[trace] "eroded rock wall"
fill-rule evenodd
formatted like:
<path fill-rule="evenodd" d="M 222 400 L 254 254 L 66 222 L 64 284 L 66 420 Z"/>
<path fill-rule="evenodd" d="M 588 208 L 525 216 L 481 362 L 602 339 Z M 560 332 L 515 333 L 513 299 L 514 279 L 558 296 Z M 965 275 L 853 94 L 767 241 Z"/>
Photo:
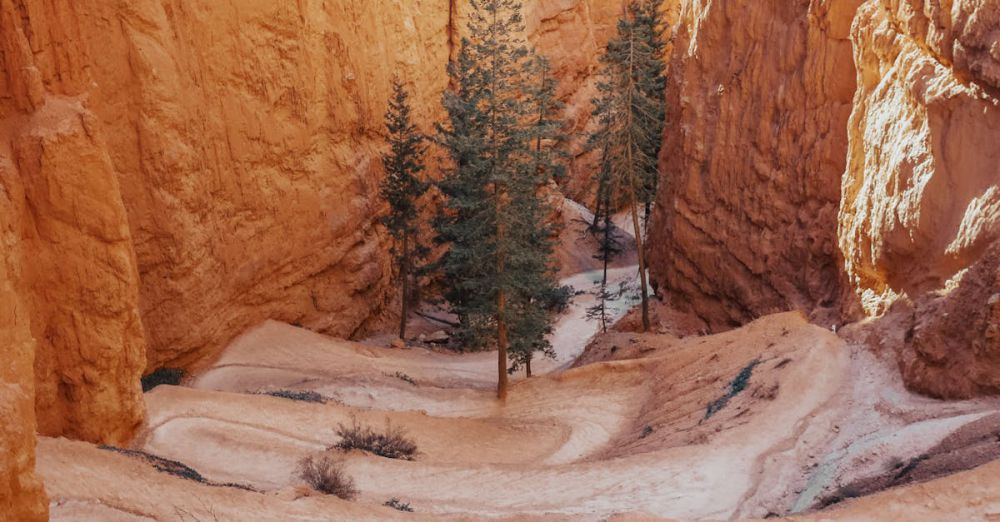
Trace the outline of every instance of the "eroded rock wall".
<path fill-rule="evenodd" d="M 138 309 L 138 273 L 116 174 L 110 160 L 102 126 L 95 115 L 85 107 L 88 79 L 84 65 L 75 59 L 69 42 L 78 39 L 79 21 L 52 4 L 6 1 L 0 3 L 0 24 L 3 71 L 0 93 L 0 164 L 8 206 L 3 224 L 8 235 L 5 256 L 12 265 L 19 320 L 34 339 L 34 394 L 39 432 L 48 435 L 63 435 L 95 442 L 121 443 L 129 438 L 142 418 L 141 392 L 137 378 L 145 365 L 145 344 Z"/>
<path fill-rule="evenodd" d="M 25 353 L 34 361 L 35 386 L 26 386 L 13 402 L 34 398 L 40 432 L 108 443 L 125 442 L 143 417 L 138 375 L 163 365 L 187 366 L 211 357 L 231 338 L 262 319 L 279 319 L 343 337 L 362 333 L 378 321 L 391 297 L 387 244 L 377 222 L 382 122 L 391 76 L 397 73 L 411 85 L 416 117 L 428 128 L 440 117 L 439 98 L 448 81 L 444 71 L 462 22 L 457 2 L 335 1 L 319 2 L 137 0 L 133 2 L 0 0 L 0 157 L 4 178 L 5 262 L 16 272 L 2 305 L 18 306 L 18 339 L 27 332 Z M 553 62 L 575 125 L 586 125 L 590 100 L 583 94 L 607 30 L 617 13 L 612 3 L 586 0 L 534 0 L 525 5 L 529 36 Z"/>
<path fill-rule="evenodd" d="M 909 0 L 871 0 L 860 10 L 852 33 L 859 80 L 850 126 L 849 162 L 843 184 L 840 238 L 847 273 L 868 315 L 877 316 L 889 311 L 888 319 L 905 333 L 889 344 L 898 352 L 903 373 L 912 387 L 937 396 L 958 397 L 1000 392 L 1000 348 L 995 331 L 1000 327 L 995 309 L 1000 293 L 996 280 L 1000 253 L 996 245 L 1000 234 L 1000 150 L 996 145 L 1000 132 L 1000 40 L 1000 2 L 961 0 L 939 5 Z"/>
<path fill-rule="evenodd" d="M 860 0 L 725 2 L 679 1 L 670 59 L 667 127 L 662 162 L 665 179 L 650 231 L 649 254 L 653 282 L 679 308 L 690 309 L 716 329 L 739 325 L 761 315 L 785 309 L 825 310 L 824 320 L 834 320 L 842 289 L 837 244 L 837 228 L 841 178 L 845 169 L 847 126 L 856 84 L 849 29 Z"/>
<path fill-rule="evenodd" d="M 189 364 L 215 352 L 233 336 L 267 317 L 284 321 L 347 337 L 362 329 L 384 307 L 390 272 L 383 237 L 376 225 L 382 117 L 392 74 L 398 73 L 412 84 L 417 117 L 426 122 L 434 115 L 433 103 L 446 81 L 441 70 L 448 56 L 447 15 L 435 6 L 405 2 L 189 2 L 145 1 L 121 5 L 94 3 L 91 29 L 85 37 L 91 49 L 107 50 L 92 63 L 99 87 L 90 100 L 117 146 L 111 155 L 121 182 L 141 274 L 141 307 L 150 345 L 149 367 Z"/>
<path fill-rule="evenodd" d="M 416 117 L 428 130 L 441 119 L 440 96 L 447 83 L 445 66 L 464 23 L 462 9 L 445 3 L 380 1 L 284 2 L 179 2 L 147 0 L 126 5 L 95 2 L 80 11 L 88 14 L 87 47 L 103 50 L 89 59 L 97 85 L 90 101 L 115 145 L 110 155 L 120 178 L 141 275 L 141 309 L 149 344 L 148 367 L 188 364 L 215 352 L 234 335 L 265 318 L 283 320 L 334 335 L 351 336 L 367 331 L 384 311 L 392 312 L 386 239 L 375 222 L 382 209 L 377 200 L 384 109 L 392 74 L 400 74 L 411 86 Z M 525 5 L 529 37 L 550 57 L 563 84 L 560 96 L 572 103 L 587 82 L 609 19 L 617 13 L 604 3 L 585 0 L 536 0 Z"/>
<path fill-rule="evenodd" d="M 22 300 L 17 288 L 21 270 L 20 231 L 17 226 L 23 197 L 18 191 L 13 166 L 9 159 L 0 155 L 0 361 L 0 415 L 3 419 L 0 429 L 0 522 L 39 521 L 47 520 L 47 504 L 41 484 L 35 473 L 35 439 L 36 423 L 34 401 L 34 374 L 33 367 L 36 345 L 31 333 L 28 307 Z"/>

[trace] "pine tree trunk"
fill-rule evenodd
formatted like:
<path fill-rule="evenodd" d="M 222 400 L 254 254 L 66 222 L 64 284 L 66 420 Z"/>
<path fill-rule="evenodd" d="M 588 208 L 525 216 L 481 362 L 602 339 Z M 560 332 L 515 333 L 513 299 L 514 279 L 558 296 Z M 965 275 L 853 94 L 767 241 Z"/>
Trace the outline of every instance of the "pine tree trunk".
<path fill-rule="evenodd" d="M 497 337 L 498 359 L 498 374 L 497 397 L 502 401 L 506 400 L 508 388 L 508 375 L 507 371 L 508 363 L 508 333 L 506 321 L 506 295 L 505 290 L 501 284 L 497 296 Z M 502 214 L 499 210 L 502 204 L 502 198 L 498 193 L 497 200 L 498 213 L 497 234 L 498 239 L 497 270 L 498 278 L 502 280 L 505 273 L 505 261 L 502 247 L 505 240 L 505 228 L 502 218 Z"/>
<path fill-rule="evenodd" d="M 633 189 L 630 203 L 634 228 L 636 239 L 636 246 L 638 253 L 639 266 L 641 286 L 642 310 L 642 332 L 645 333 L 650 330 L 650 326 L 648 296 L 646 268 L 643 240 L 635 195 Z"/>
<path fill-rule="evenodd" d="M 409 237 L 409 233 L 404 233 L 403 240 L 403 251 L 401 261 L 402 293 L 401 313 L 399 329 L 399 338 L 405 341 L 405 336 L 409 309 L 409 296 L 410 273 Z"/>
<path fill-rule="evenodd" d="M 508 391 L 507 357 L 508 347 L 508 335 L 506 322 L 504 316 L 506 305 L 505 293 L 502 289 L 498 294 L 498 318 L 497 325 L 498 363 L 498 375 L 497 396 L 501 401 L 506 400 Z"/>
<path fill-rule="evenodd" d="M 626 151 L 629 181 L 629 204 L 631 211 L 640 271 L 643 333 L 649 332 L 650 326 L 647 282 L 646 275 L 646 266 L 642 230 L 638 209 L 639 200 L 637 196 L 638 190 L 638 177 L 633 155 L 635 144 L 631 139 L 631 133 L 627 132 L 631 140 L 626 146 Z M 625 129 L 632 129 L 632 94 L 636 86 L 631 84 L 626 91 L 626 99 L 625 110 L 626 120 Z M 635 65 L 634 37 L 634 31 L 630 33 L 629 48 L 629 59 L 628 78 L 630 82 L 635 82 L 633 69 Z"/>
<path fill-rule="evenodd" d="M 526 362 L 526 375 L 527 379 L 532 377 L 531 363 L 533 358 L 533 354 L 528 354 Z"/>
<path fill-rule="evenodd" d="M 498 359 L 498 374 L 497 397 L 502 401 L 506 400 L 508 388 L 508 332 L 506 320 L 506 294 L 502 282 L 498 288 L 497 301 L 497 337 Z M 506 237 L 506 231 L 502 213 L 503 193 L 498 184 L 496 188 L 497 224 L 497 275 L 499 281 L 503 281 L 506 268 L 503 248 Z"/>
<path fill-rule="evenodd" d="M 601 307 L 601 320 L 603 333 L 607 333 L 607 286 L 609 261 L 611 253 L 610 250 L 611 243 L 612 223 L 610 212 L 606 212 L 604 219 L 603 272 L 602 278 Z M 605 205 L 609 204 L 606 200 Z"/>
<path fill-rule="evenodd" d="M 494 192 L 497 223 L 497 257 L 496 261 L 498 289 L 497 296 L 497 329 L 498 373 L 497 396 L 501 401 L 506 400 L 508 391 L 508 330 L 506 322 L 506 295 L 503 283 L 505 274 L 505 250 L 506 233 L 503 212 L 504 198 L 506 194 L 506 190 L 498 180 L 494 180 Z M 496 164 L 499 160 L 497 129 L 497 113 L 498 109 L 496 97 L 498 88 L 497 79 L 497 72 L 499 68 L 499 49 L 494 45 L 492 60 L 492 84 L 490 92 L 490 131 L 493 149 L 493 174 L 495 174 Z M 492 10 L 492 27 L 496 29 L 498 18 L 498 10 Z"/>

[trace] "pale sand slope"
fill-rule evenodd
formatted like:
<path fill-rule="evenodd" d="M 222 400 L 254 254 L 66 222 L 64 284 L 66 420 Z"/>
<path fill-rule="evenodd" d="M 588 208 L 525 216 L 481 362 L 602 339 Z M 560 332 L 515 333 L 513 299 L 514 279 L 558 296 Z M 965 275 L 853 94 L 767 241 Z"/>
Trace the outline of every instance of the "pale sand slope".
<path fill-rule="evenodd" d="M 771 316 L 739 330 L 715 336 L 683 340 L 653 335 L 633 341 L 651 343 L 646 358 L 600 363 L 515 383 L 505 407 L 492 400 L 492 365 L 476 370 L 476 356 L 457 356 L 418 350 L 388 350 L 339 341 L 277 323 L 266 323 L 237 340 L 220 363 L 229 372 L 209 371 L 194 385 L 217 390 L 162 387 L 147 394 L 149 422 L 137 445 L 152 453 L 186 463 L 213 481 L 250 484 L 265 493 L 205 486 L 156 473 L 148 465 L 78 443 L 44 439 L 39 449 L 41 470 L 54 502 L 54 519 L 79 520 L 106 507 L 159 520 L 177 520 L 173 506 L 193 512 L 210 504 L 219 520 L 331 520 L 379 518 L 397 514 L 379 506 L 392 496 L 411 502 L 419 514 L 508 517 L 552 515 L 597 520 L 617 513 L 643 512 L 658 516 L 698 519 L 726 519 L 735 515 L 762 516 L 761 506 L 787 510 L 823 476 L 813 471 L 810 455 L 829 468 L 847 460 L 834 456 L 841 437 L 853 438 L 852 458 L 872 447 L 904 455 L 935 446 L 944 436 L 990 409 L 982 403 L 919 404 L 921 410 L 939 418 L 913 418 L 896 426 L 874 411 L 911 408 L 910 395 L 883 384 L 884 375 L 858 370 L 879 364 L 862 360 L 835 334 L 807 324 L 798 313 Z M 294 463 L 338 440 L 332 429 L 352 416 L 379 426 L 386 418 L 408 430 L 422 451 L 416 462 L 396 461 L 359 453 L 344 456 L 362 494 L 355 503 L 325 497 L 295 498 Z M 957 504 L 967 511 L 963 521 L 1000 511 L 1000 489 L 986 491 L 992 467 L 889 493 L 894 516 L 882 509 L 868 512 L 871 520 L 890 520 L 909 512 L 923 520 L 948 520 Z M 235 392 L 281 387 L 325 391 L 354 390 L 323 406 Z M 756 356 L 762 358 L 746 390 L 712 418 L 704 419 L 705 405 L 718 397 L 731 379 Z M 822 515 L 837 518 L 870 501 L 866 499 Z M 384 373 L 402 371 L 418 379 L 416 387 Z M 972 495 L 964 501 L 935 497 L 949 491 Z M 869 413 L 852 410 L 860 399 L 877 405 Z M 858 470 L 829 472 L 832 481 Z M 911 506 L 910 489 L 923 500 Z"/>

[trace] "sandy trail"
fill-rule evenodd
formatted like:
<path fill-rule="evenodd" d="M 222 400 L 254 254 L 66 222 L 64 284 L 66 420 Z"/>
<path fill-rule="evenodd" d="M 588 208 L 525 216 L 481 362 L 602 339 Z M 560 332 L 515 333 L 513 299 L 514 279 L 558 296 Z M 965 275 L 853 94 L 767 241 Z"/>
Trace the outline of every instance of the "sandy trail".
<path fill-rule="evenodd" d="M 829 399 L 841 383 L 849 365 L 847 351 L 840 340 L 791 314 L 777 317 L 741 350 L 731 349 L 733 364 L 716 365 L 717 376 L 701 378 L 694 394 L 718 394 L 716 381 L 727 379 L 782 330 L 793 332 L 776 345 L 779 352 L 801 353 L 801 358 L 787 368 L 787 381 L 804 384 L 782 402 L 749 419 L 749 424 L 720 432 L 710 445 L 668 445 L 601 459 L 635 424 L 656 389 L 651 384 L 679 370 L 657 358 L 596 364 L 514 384 L 507 404 L 501 407 L 492 397 L 492 358 L 376 348 L 335 340 L 278 323 L 266 323 L 238 340 L 219 363 L 228 373 L 211 370 L 193 383 L 195 390 L 165 388 L 149 394 L 150 428 L 142 448 L 161 456 L 183 461 L 214 481 L 245 483 L 264 490 L 277 490 L 295 484 L 294 467 L 297 460 L 336 441 L 331 427 L 357 413 L 375 425 L 387 418 L 409 430 L 425 454 L 413 463 L 355 454 L 347 455 L 348 467 L 363 493 L 362 501 L 377 504 L 392 496 L 405 498 L 423 512 L 484 516 L 564 514 L 601 518 L 628 508 L 663 515 L 697 518 L 728 518 L 754 483 L 754 456 L 762 454 Z M 289 387 L 312 390 L 363 389 L 366 393 L 340 396 L 342 404 L 315 405 L 226 392 L 255 391 L 275 382 L 269 368 L 278 366 Z M 690 349 L 690 364 L 699 364 L 702 355 L 723 351 L 730 340 L 722 338 Z M 679 394 L 670 402 L 672 411 L 692 405 L 700 412 L 708 400 Z M 417 379 L 416 387 L 384 373 L 403 371 Z M 447 401 L 440 391 L 454 394 L 462 383 L 468 385 L 456 401 Z M 487 484 L 503 484 L 503 488 L 485 489 Z"/>
<path fill-rule="evenodd" d="M 599 327 L 583 317 L 594 296 L 582 293 L 559 319 L 551 336 L 557 357 L 535 363 L 536 378 L 516 377 L 506 404 L 494 400 L 496 354 L 456 354 L 423 349 L 393 349 L 334 339 L 278 322 L 265 322 L 236 339 L 214 365 L 183 387 L 161 386 L 146 395 L 148 420 L 134 447 L 191 466 L 212 482 L 250 485 L 260 492 L 204 485 L 159 473 L 140 461 L 80 443 L 42 439 L 38 463 L 52 496 L 54 520 L 351 520 L 434 517 L 601 520 L 622 513 L 689 519 L 760 517 L 808 510 L 842 493 L 842 488 L 897 473 L 894 466 L 917 470 L 964 432 L 978 436 L 976 450 L 989 449 L 990 421 L 1000 408 L 997 401 L 940 402 L 908 394 L 892 366 L 795 313 L 777 314 L 724 334 L 680 339 L 667 335 L 608 334 L 588 350 L 588 365 L 570 368 Z M 1000 512 L 997 464 L 986 468 L 844 504 L 844 509 L 822 512 L 824 519 L 857 519 L 858 509 L 893 510 L 893 515 L 946 520 L 955 512 L 972 521 Z M 420 449 L 415 461 L 391 460 L 356 451 L 341 456 L 362 493 L 354 503 L 306 492 L 295 472 L 297 461 L 337 442 L 336 425 L 354 420 L 377 427 L 388 421 L 405 429 Z M 577 260 L 580 271 L 562 280 L 580 290 L 591 290 L 600 275 L 580 252 L 563 252 L 562 257 Z M 322 405 L 257 394 L 278 389 L 317 392 L 330 400 Z M 636 266 L 613 267 L 610 284 L 634 285 Z M 719 402 L 742 373 L 746 386 L 710 415 L 706 405 Z M 417 514 L 403 514 L 381 506 L 394 496 L 412 504 Z M 612 305 L 618 317 L 634 304 L 635 292 L 626 292 Z M 586 217 L 585 210 L 570 205 L 564 214 Z M 974 495 L 965 505 L 951 497 Z M 934 502 L 913 502 L 915 494 Z"/>
<path fill-rule="evenodd" d="M 195 510 L 209 498 L 220 520 L 246 520 L 246 512 L 265 520 L 328 520 L 320 512 L 355 519 L 382 519 L 394 515 L 379 506 L 390 497 L 402 498 L 424 515 L 490 517 L 545 516 L 597 520 L 625 511 L 689 519 L 725 519 L 742 515 L 762 517 L 772 510 L 790 511 L 815 482 L 835 482 L 860 472 L 850 461 L 865 450 L 837 451 L 842 441 L 857 448 L 883 448 L 872 466 L 883 466 L 891 454 L 921 453 L 994 406 L 985 402 L 943 403 L 914 397 L 884 384 L 884 375 L 860 368 L 877 368 L 832 333 L 808 324 L 795 313 L 772 316 L 728 334 L 680 340 L 666 336 L 623 336 L 614 343 L 634 343 L 647 357 L 597 363 L 515 383 L 508 404 L 499 406 L 474 374 L 450 375 L 449 355 L 423 351 L 379 349 L 332 339 L 279 323 L 268 323 L 248 333 L 227 353 L 229 368 L 251 370 L 240 379 L 227 378 L 227 384 L 256 390 L 270 365 L 280 365 L 279 375 L 300 389 L 367 388 L 373 402 L 390 408 L 335 402 L 316 404 L 216 389 L 161 387 L 148 394 L 149 424 L 137 445 L 150 453 L 187 463 L 212 481 L 251 484 L 263 494 L 208 487 L 158 474 L 120 455 L 94 450 L 87 452 L 87 468 L 72 461 L 66 441 L 44 441 L 40 449 L 40 465 L 58 505 L 55 519 L 80 520 L 80 514 L 106 508 L 161 520 L 173 520 L 157 502 Z M 415 461 L 396 461 L 359 453 L 344 454 L 347 468 L 363 493 L 353 504 L 298 494 L 295 462 L 337 441 L 333 427 L 352 418 L 378 426 L 387 419 L 407 429 L 422 451 Z M 735 374 L 760 357 L 747 389 L 711 418 L 705 419 L 705 404 L 718 398 Z M 1000 496 L 982 493 L 986 474 L 965 474 L 979 499 L 979 513 L 1000 512 Z M 899 512 L 929 514 L 956 507 L 953 500 L 911 506 L 894 492 Z M 387 367 L 421 376 L 416 387 L 384 374 Z M 154 498 L 133 481 L 159 488 L 168 481 L 165 497 Z M 847 407 L 862 396 L 875 406 L 865 413 Z M 264 350 L 278 338 L 297 350 Z M 435 406 L 440 414 L 396 404 L 396 398 L 413 406 Z M 123 468 L 134 478 L 126 485 L 116 478 Z M 447 393 L 458 397 L 454 410 L 447 410 Z M 220 385 L 220 375 L 210 371 L 212 385 Z"/>

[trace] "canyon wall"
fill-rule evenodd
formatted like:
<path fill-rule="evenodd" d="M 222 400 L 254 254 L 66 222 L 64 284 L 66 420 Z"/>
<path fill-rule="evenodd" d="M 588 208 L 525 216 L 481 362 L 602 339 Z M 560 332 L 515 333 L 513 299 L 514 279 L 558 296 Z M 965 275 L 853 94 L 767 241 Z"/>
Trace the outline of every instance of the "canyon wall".
<path fill-rule="evenodd" d="M 1000 135 L 1000 53 L 1000 1 L 957 0 L 948 4 L 915 0 L 839 0 L 804 2 L 679 2 L 670 62 L 669 111 L 662 163 L 665 181 L 649 236 L 652 279 L 673 306 L 695 312 L 715 329 L 728 328 L 773 311 L 804 308 L 824 326 L 866 317 L 873 318 L 867 339 L 895 354 L 909 386 L 940 397 L 967 397 L 1000 391 L 1000 287 L 997 280 L 1000 228 L 1000 153 L 993 144 Z"/>
<path fill-rule="evenodd" d="M 398 73 L 412 87 L 415 116 L 428 129 L 440 117 L 439 98 L 447 83 L 444 69 L 462 28 L 461 2 L 337 1 L 286 2 L 243 0 L 232 2 L 165 0 L 103 1 L 0 0 L 0 211 L 4 245 L 0 283 L 0 337 L 11 364 L 1 372 L 3 410 L 11 420 L 0 435 L 8 459 L 0 463 L 6 478 L 0 493 L 23 502 L 24 521 L 42 512 L 41 491 L 31 474 L 33 431 L 119 445 L 128 439 L 143 417 L 139 375 L 162 366 L 192 366 L 211 357 L 239 332 L 265 319 L 279 319 L 338 336 L 361 335 L 379 322 L 392 299 L 386 237 L 377 225 L 383 116 L 391 76 Z M 596 0 L 532 0 L 525 5 L 528 36 L 553 62 L 574 128 L 585 127 L 590 115 L 588 90 L 596 56 L 620 6 Z"/>
<path fill-rule="evenodd" d="M 427 126 L 441 117 L 438 100 L 448 81 L 443 71 L 462 30 L 462 2 L 211 0 L 0 0 L 0 346 L 10 364 L 0 369 L 0 408 L 9 422 L 0 433 L 5 452 L 0 499 L 16 498 L 24 520 L 45 515 L 41 490 L 32 475 L 33 431 L 109 443 L 123 443 L 143 419 L 139 374 L 164 365 L 191 366 L 208 359 L 239 332 L 269 317 L 339 336 L 363 335 L 392 310 L 386 237 L 377 225 L 382 120 L 390 79 L 397 72 L 411 86 L 416 117 Z M 665 1 L 671 39 L 667 134 L 662 161 L 666 179 L 650 231 L 651 271 L 661 293 L 720 329 L 775 311 L 801 307 L 828 325 L 862 311 L 900 326 L 890 343 L 913 387 L 942 396 L 967 396 L 999 389 L 1000 287 L 996 272 L 1000 193 L 994 138 L 997 134 L 999 0 L 952 0 L 947 7 L 912 0 L 859 0 Z M 525 7 L 528 36 L 554 65 L 572 131 L 588 129 L 596 58 L 622 6 L 618 0 L 529 0 Z M 566 185 L 569 194 L 586 200 L 590 166 L 579 133 L 570 146 L 577 157 Z"/>
<path fill-rule="evenodd" d="M 33 366 L 36 344 L 31 334 L 27 307 L 22 300 L 17 288 L 20 277 L 20 231 L 16 225 L 20 218 L 18 195 L 13 189 L 14 182 L 12 166 L 8 158 L 0 156 L 0 360 L 0 414 L 4 420 L 0 428 L 0 522 L 31 521 L 47 520 L 47 503 L 39 480 L 35 475 L 35 439 L 36 423 L 34 403 L 34 375 Z"/>
<path fill-rule="evenodd" d="M 116 175 L 112 167 L 100 123 L 81 98 L 88 87 L 82 65 L 65 53 L 77 36 L 78 26 L 58 16 L 59 11 L 48 4 L 28 5 L 0 0 L 0 246 L 0 345 L 5 363 L 0 373 L 0 403 L 3 415 L 0 499 L 5 520 L 45 520 L 46 504 L 40 483 L 33 475 L 35 431 L 98 442 L 121 443 L 129 439 L 142 419 L 143 410 L 138 376 L 145 366 L 145 343 L 138 311 L 138 273 Z"/>
<path fill-rule="evenodd" d="M 837 247 L 837 229 L 841 179 L 845 169 L 848 123 L 855 87 L 849 27 L 861 0 L 726 2 L 680 1 L 669 60 L 667 133 L 661 162 L 665 176 L 648 240 L 651 273 L 655 284 L 676 307 L 693 311 L 716 329 L 732 327 L 764 314 L 787 309 L 817 310 L 828 321 L 835 321 L 842 289 Z"/>
<path fill-rule="evenodd" d="M 443 71 L 464 23 L 460 5 L 386 1 L 368 2 L 179 2 L 90 3 L 74 10 L 83 23 L 80 58 L 93 82 L 87 101 L 114 146 L 108 151 L 119 179 L 140 274 L 140 312 L 146 332 L 148 369 L 169 365 L 186 366 L 216 352 L 228 339 L 264 318 L 283 320 L 334 335 L 353 336 L 369 330 L 392 298 L 384 235 L 374 223 L 382 209 L 376 197 L 381 171 L 382 121 L 391 75 L 398 74 L 411 85 L 416 118 L 427 128 L 440 119 L 439 98 L 448 81 Z M 606 27 L 618 12 L 602 2 L 538 0 L 525 5 L 529 37 L 550 57 L 563 83 L 560 95 L 571 102 L 587 82 Z"/>
<path fill-rule="evenodd" d="M 1000 258 L 1000 150 L 996 146 L 1000 133 L 1000 1 L 955 0 L 950 6 L 927 5 L 917 0 L 869 1 L 859 13 L 853 31 L 859 83 L 849 127 L 848 167 L 843 183 L 840 240 L 847 274 L 869 316 L 887 315 L 903 333 L 882 340 L 899 354 L 901 368 L 912 388 L 942 397 L 967 397 L 984 393 L 1000 393 L 1000 318 L 997 313 L 1000 290 L 997 274 Z"/>
<path fill-rule="evenodd" d="M 148 367 L 187 366 L 215 353 L 228 339 L 265 318 L 280 320 L 347 337 L 363 329 L 386 305 L 389 273 L 384 238 L 376 226 L 382 118 L 392 74 L 398 73 L 413 85 L 416 117 L 425 122 L 434 115 L 433 105 L 446 81 L 441 72 L 448 55 L 448 17 L 443 10 L 407 2 L 344 2 L 185 2 L 151 1 L 93 5 L 80 11 L 88 14 L 87 48 L 102 51 L 89 59 L 98 86 L 89 100 L 116 146 L 110 154 L 121 183 L 140 271 L 140 306 L 148 342 Z"/>

